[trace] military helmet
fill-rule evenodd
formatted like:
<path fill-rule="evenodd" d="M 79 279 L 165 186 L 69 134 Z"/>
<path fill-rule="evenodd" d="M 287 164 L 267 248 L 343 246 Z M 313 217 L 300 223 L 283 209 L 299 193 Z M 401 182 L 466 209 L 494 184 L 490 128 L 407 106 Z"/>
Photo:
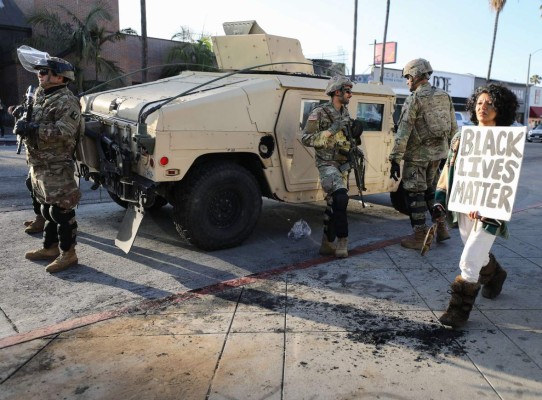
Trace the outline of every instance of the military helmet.
<path fill-rule="evenodd" d="M 331 78 L 330 79 L 326 88 L 325 93 L 330 96 L 337 90 L 340 90 L 345 86 L 353 87 L 353 82 L 348 78 L 344 76 L 340 75 L 336 75 Z"/>
<path fill-rule="evenodd" d="M 415 77 L 425 74 L 432 75 L 433 71 L 432 67 L 428 61 L 422 58 L 411 60 L 411 61 L 407 63 L 403 69 L 402 76 L 405 77 L 408 75 Z"/>
<path fill-rule="evenodd" d="M 48 58 L 43 58 L 37 61 L 35 65 L 33 66 L 35 70 L 43 69 L 43 68 L 52 70 L 56 75 L 62 76 L 66 78 L 71 81 L 75 81 L 74 69 L 73 65 L 65 60 L 57 57 L 52 57 Z"/>

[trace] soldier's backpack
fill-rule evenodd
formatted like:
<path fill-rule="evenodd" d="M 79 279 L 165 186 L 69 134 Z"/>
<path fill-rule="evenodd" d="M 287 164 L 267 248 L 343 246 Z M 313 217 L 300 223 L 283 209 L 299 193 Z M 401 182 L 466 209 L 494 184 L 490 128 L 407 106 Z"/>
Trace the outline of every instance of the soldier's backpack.
<path fill-rule="evenodd" d="M 452 123 L 451 118 L 453 114 L 450 113 L 450 103 L 449 96 L 443 91 L 437 91 L 435 87 L 433 86 L 427 102 L 422 102 L 422 108 L 424 115 L 424 119 L 432 138 L 441 138 L 448 137 L 451 133 L 451 129 Z"/>

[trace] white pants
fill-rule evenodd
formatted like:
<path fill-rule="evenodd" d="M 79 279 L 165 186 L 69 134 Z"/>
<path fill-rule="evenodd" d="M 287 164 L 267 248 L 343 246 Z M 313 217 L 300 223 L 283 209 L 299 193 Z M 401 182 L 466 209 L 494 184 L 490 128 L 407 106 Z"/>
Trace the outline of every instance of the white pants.
<path fill-rule="evenodd" d="M 469 219 L 468 214 L 458 213 L 458 224 L 460 235 L 464 245 L 459 264 L 462 278 L 468 282 L 473 283 L 478 281 L 481 268 L 488 264 L 489 260 L 489 253 L 496 237 L 483 229 L 482 222 Z"/>

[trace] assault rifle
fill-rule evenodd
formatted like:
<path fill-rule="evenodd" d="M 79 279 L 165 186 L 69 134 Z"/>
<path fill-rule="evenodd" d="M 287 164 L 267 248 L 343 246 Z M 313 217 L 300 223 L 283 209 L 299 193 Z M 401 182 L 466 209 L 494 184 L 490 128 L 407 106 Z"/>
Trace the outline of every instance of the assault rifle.
<path fill-rule="evenodd" d="M 21 118 L 24 118 L 27 122 L 31 122 L 33 107 L 35 89 L 33 85 L 29 85 L 25 94 L 24 112 Z M 22 149 L 23 139 L 20 135 L 17 135 L 17 149 L 16 154 L 20 154 Z"/>
<path fill-rule="evenodd" d="M 360 121 L 356 119 L 357 120 L 352 120 L 352 124 L 347 124 L 345 129 L 347 138 L 349 140 L 350 146 L 347 156 L 348 156 L 348 165 L 349 169 L 353 169 L 360 199 L 363 207 L 365 208 L 365 205 L 362 192 L 367 190 L 365 186 L 365 169 L 364 154 L 358 147 L 357 140 L 354 136 L 352 130 L 362 130 L 358 138 L 359 138 L 363 132 L 363 128 Z"/>

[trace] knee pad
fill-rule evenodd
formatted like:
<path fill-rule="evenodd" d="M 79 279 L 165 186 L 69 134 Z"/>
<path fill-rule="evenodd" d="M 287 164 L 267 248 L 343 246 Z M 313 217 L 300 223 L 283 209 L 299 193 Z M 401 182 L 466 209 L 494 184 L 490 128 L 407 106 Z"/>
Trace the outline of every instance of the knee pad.
<path fill-rule="evenodd" d="M 47 221 L 51 222 L 55 222 L 52 217 L 50 213 L 51 209 L 51 206 L 47 204 L 41 204 L 40 209 L 41 214 Z"/>
<path fill-rule="evenodd" d="M 406 192 L 407 202 L 409 209 L 409 214 L 412 226 L 425 225 L 425 212 L 427 211 L 427 207 L 424 192 L 419 193 L 411 192 Z"/>
<path fill-rule="evenodd" d="M 60 225 L 71 224 L 76 221 L 71 222 L 75 217 L 75 211 L 72 209 L 66 210 L 52 204 L 49 209 L 50 215 L 53 221 Z"/>
<path fill-rule="evenodd" d="M 328 196 L 326 198 L 326 207 L 324 212 L 323 227 L 324 233 L 327 237 L 328 241 L 332 242 L 335 240 L 336 236 L 333 220 L 333 202 L 332 197 Z"/>
<path fill-rule="evenodd" d="M 348 194 L 346 189 L 339 189 L 332 194 L 333 200 L 333 204 L 332 206 L 334 211 L 345 211 L 347 208 L 349 200 Z"/>
<path fill-rule="evenodd" d="M 58 225 L 58 236 L 59 246 L 61 250 L 65 251 L 69 250 L 72 245 L 76 243 L 77 228 L 77 224 L 75 220 L 75 210 L 71 209 L 67 210 L 53 205 L 51 208 L 51 215 L 55 221 Z"/>
<path fill-rule="evenodd" d="M 33 192 L 32 187 L 31 179 L 30 175 L 28 175 L 25 181 L 26 186 L 31 193 Z"/>
<path fill-rule="evenodd" d="M 333 224 L 335 231 L 336 236 L 340 238 L 348 237 L 347 207 L 349 199 L 346 189 L 339 189 L 333 193 Z"/>

